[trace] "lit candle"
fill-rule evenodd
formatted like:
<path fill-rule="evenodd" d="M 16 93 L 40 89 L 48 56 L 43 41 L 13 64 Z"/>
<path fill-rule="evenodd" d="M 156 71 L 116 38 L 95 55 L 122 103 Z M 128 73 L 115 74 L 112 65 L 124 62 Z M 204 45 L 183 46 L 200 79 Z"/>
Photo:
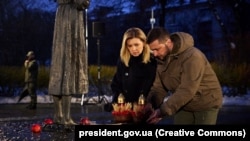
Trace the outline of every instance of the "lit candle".
<path fill-rule="evenodd" d="M 154 10 L 152 8 L 151 13 L 151 18 L 154 18 Z"/>
<path fill-rule="evenodd" d="M 138 102 L 139 105 L 144 105 L 145 103 L 145 98 L 143 94 L 142 93 L 139 97 Z"/>
<path fill-rule="evenodd" d="M 125 98 L 123 94 L 121 92 L 118 97 L 118 103 L 119 105 L 123 105 L 125 102 Z"/>

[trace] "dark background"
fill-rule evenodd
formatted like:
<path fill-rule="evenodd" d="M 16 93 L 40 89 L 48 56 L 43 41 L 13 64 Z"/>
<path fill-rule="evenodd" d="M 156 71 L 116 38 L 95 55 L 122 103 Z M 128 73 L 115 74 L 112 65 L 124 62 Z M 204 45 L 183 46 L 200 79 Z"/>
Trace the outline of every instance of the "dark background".
<path fill-rule="evenodd" d="M 88 61 L 90 65 L 97 63 L 97 39 L 100 39 L 100 56 L 102 65 L 115 65 L 117 59 L 119 55 L 120 45 L 122 40 L 122 36 L 126 29 L 134 26 L 139 27 L 147 33 L 151 29 L 151 25 L 150 21 L 152 9 L 154 10 L 155 26 L 161 26 L 165 27 L 171 32 L 182 31 L 187 32 L 193 35 L 195 40 L 195 46 L 202 50 L 211 62 L 230 63 L 239 63 L 244 62 L 249 63 L 250 59 L 248 54 L 250 51 L 250 20 L 249 16 L 250 10 L 250 0 L 191 0 L 187 2 L 183 0 L 112 0 L 108 1 L 100 0 L 92 0 L 89 8 L 87 12 L 87 20 L 86 24 L 88 33 Z M 34 50 L 41 65 L 50 65 L 51 50 L 53 35 L 54 22 L 56 10 L 56 3 L 52 0 L 0 0 L 0 65 L 9 66 L 21 66 L 27 51 Z M 93 22 L 100 22 L 104 24 L 103 34 L 98 38 L 93 36 Z"/>

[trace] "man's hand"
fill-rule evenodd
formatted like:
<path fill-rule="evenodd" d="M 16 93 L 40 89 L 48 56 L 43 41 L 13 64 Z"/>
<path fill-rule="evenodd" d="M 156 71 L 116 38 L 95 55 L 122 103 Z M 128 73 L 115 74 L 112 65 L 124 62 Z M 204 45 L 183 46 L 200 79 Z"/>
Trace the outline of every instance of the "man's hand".
<path fill-rule="evenodd" d="M 28 58 L 26 61 L 25 59 L 24 66 L 27 67 L 28 67 L 29 62 Z"/>
<path fill-rule="evenodd" d="M 147 120 L 147 123 L 150 124 L 157 124 L 162 118 L 161 113 L 159 109 L 156 109 L 149 117 Z"/>

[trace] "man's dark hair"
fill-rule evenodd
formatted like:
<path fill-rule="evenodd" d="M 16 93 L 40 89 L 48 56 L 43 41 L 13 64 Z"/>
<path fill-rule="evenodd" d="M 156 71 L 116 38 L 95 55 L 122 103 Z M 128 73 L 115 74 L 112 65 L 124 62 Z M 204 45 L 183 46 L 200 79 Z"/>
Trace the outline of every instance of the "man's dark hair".
<path fill-rule="evenodd" d="M 161 27 L 156 27 L 152 29 L 148 32 L 147 37 L 147 43 L 149 44 L 156 40 L 159 40 L 159 42 L 163 42 L 167 40 L 169 37 L 170 39 L 170 35 L 169 33 L 165 28 Z"/>

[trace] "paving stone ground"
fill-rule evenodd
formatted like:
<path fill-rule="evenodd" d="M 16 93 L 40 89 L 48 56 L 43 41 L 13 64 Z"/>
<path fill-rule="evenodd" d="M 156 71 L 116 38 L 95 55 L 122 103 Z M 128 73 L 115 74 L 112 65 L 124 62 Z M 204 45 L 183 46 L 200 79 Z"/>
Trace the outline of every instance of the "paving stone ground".
<path fill-rule="evenodd" d="M 48 132 L 42 131 L 39 133 L 31 133 L 31 124 L 38 124 L 43 125 L 45 119 L 49 118 L 53 118 L 53 104 L 49 103 L 50 104 L 38 104 L 36 110 L 29 110 L 25 108 L 27 104 L 0 104 L 0 141 L 74 141 L 75 132 Z M 80 123 L 80 119 L 84 117 L 88 117 L 93 123 L 104 125 L 112 124 L 112 116 L 110 112 L 104 111 L 103 104 L 83 105 L 75 103 L 76 104 L 72 104 L 71 109 L 72 116 L 75 121 L 76 122 Z M 220 125 L 243 125 L 245 126 L 250 124 L 249 120 L 250 118 L 250 106 L 224 106 L 220 111 L 217 124 Z M 172 124 L 172 118 L 167 118 L 162 120 L 159 124 Z"/>

